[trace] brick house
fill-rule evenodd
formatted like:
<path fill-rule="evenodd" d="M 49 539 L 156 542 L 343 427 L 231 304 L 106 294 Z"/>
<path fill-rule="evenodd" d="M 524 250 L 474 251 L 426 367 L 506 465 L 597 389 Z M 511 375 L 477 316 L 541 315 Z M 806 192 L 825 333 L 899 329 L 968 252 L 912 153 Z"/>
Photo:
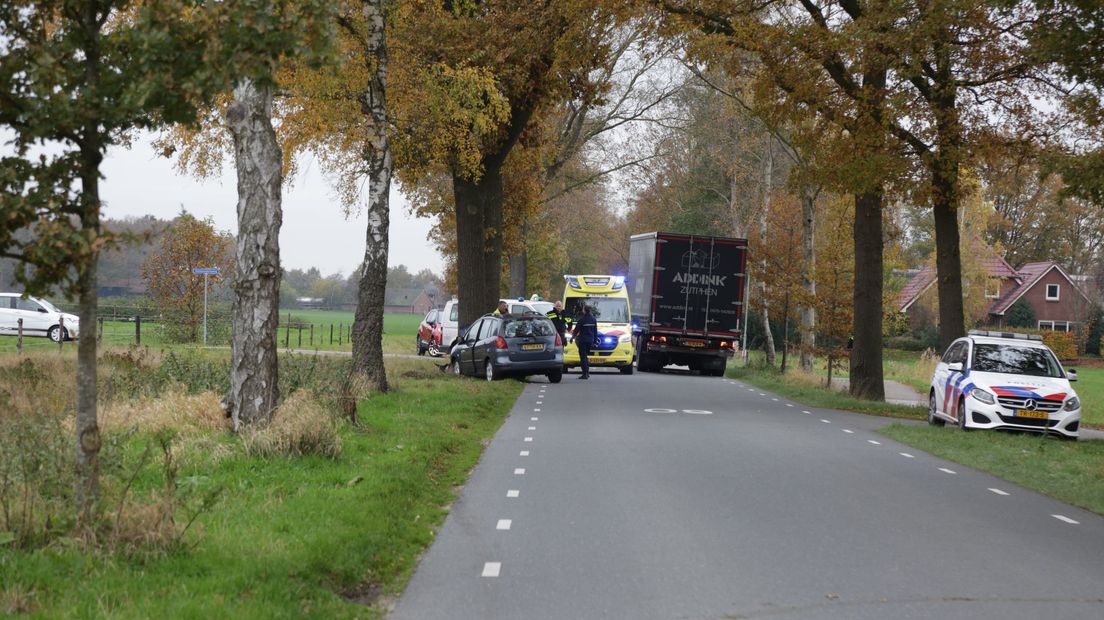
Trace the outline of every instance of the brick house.
<path fill-rule="evenodd" d="M 400 289 L 392 291 L 386 291 L 384 313 L 399 313 L 426 314 L 435 304 L 425 289 Z"/>
<path fill-rule="evenodd" d="M 1019 300 L 1024 299 L 1032 308 L 1036 316 L 1036 328 L 1071 331 L 1087 319 L 1093 303 L 1067 273 L 1054 261 L 1043 261 L 1026 264 L 1018 270 L 1014 269 L 1000 256 L 993 254 L 981 259 L 981 266 L 987 275 L 985 294 L 986 300 L 992 300 L 988 307 L 986 325 L 994 327 L 1004 327 L 1008 310 Z M 936 295 L 935 267 L 927 266 L 914 275 L 897 296 L 898 310 L 909 315 L 909 324 L 914 329 L 920 325 L 934 323 L 936 319 L 928 309 L 931 305 L 917 303 L 929 295 Z"/>

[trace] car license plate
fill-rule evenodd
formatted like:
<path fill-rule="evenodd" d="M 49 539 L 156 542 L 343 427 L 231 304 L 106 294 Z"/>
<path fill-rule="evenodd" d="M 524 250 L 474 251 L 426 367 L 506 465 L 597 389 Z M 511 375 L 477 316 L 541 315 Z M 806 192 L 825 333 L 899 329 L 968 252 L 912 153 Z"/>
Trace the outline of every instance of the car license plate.
<path fill-rule="evenodd" d="M 1045 411 L 1022 410 L 1018 410 L 1015 415 L 1018 417 L 1021 417 L 1037 419 L 1048 419 L 1048 415 Z"/>
<path fill-rule="evenodd" d="M 684 340 L 683 343 L 685 346 L 697 348 L 703 348 L 706 346 L 706 342 L 701 340 Z"/>
<path fill-rule="evenodd" d="M 545 345 L 543 344 L 523 344 L 522 349 L 527 351 L 538 350 L 543 350 Z"/>

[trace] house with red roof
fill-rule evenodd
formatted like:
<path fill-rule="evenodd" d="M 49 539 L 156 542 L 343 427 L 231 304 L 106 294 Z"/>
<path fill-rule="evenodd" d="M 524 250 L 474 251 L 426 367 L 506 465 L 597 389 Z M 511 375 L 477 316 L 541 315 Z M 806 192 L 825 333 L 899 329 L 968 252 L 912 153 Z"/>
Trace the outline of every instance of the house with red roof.
<path fill-rule="evenodd" d="M 1016 270 L 999 256 L 993 253 L 980 259 L 980 265 L 987 278 L 984 294 L 987 302 L 987 326 L 1006 327 L 1006 317 L 1009 310 L 1016 302 L 1022 300 L 1033 308 L 1036 319 L 1036 328 L 1070 332 L 1087 319 L 1093 303 L 1069 275 L 1054 260 L 1029 263 Z M 932 304 L 922 303 L 926 296 L 936 296 L 936 272 L 934 266 L 927 266 L 914 275 L 897 296 L 898 311 L 908 314 L 910 325 L 915 328 L 926 323 L 934 323 L 936 318 L 931 310 Z"/>

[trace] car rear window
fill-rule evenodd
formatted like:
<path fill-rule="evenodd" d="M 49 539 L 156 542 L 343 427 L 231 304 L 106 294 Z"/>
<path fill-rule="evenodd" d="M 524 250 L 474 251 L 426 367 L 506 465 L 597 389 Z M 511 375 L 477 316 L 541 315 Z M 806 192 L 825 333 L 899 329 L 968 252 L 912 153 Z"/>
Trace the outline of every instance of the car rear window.
<path fill-rule="evenodd" d="M 994 344 L 976 344 L 974 350 L 973 371 L 987 372 L 1058 378 L 1063 376 L 1057 361 L 1048 349 L 1033 347 L 1024 347 Z"/>
<path fill-rule="evenodd" d="M 505 337 L 528 337 L 551 336 L 556 333 L 553 324 L 548 319 L 525 319 L 512 321 L 507 323 L 505 329 Z"/>

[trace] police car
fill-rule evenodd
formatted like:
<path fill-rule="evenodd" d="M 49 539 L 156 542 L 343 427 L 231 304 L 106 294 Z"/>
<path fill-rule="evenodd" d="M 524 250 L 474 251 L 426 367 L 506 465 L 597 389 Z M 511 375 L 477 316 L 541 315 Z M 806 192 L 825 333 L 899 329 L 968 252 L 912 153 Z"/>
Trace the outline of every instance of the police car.
<path fill-rule="evenodd" d="M 1003 429 L 1049 433 L 1072 440 L 1078 438 L 1082 404 L 1069 383 L 1077 379 L 1075 371 L 1064 369 L 1050 348 L 1043 344 L 1041 336 L 977 330 L 971 330 L 967 337 L 956 340 L 947 350 L 936 367 L 930 385 L 928 421 L 940 427 L 949 421 L 963 429 Z"/>

